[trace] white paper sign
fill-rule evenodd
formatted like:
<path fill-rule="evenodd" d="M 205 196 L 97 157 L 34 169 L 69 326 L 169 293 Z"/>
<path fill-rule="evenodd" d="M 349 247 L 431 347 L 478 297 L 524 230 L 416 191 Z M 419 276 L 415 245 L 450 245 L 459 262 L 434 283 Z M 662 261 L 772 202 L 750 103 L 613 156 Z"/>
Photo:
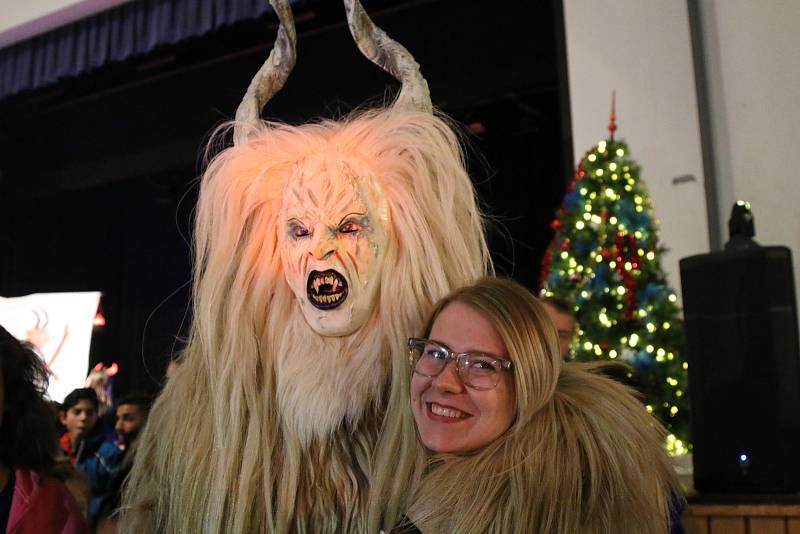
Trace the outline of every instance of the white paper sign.
<path fill-rule="evenodd" d="M 88 371 L 90 345 L 94 319 L 99 303 L 101 292 L 76 292 L 74 293 L 43 293 L 11 298 L 0 297 L 0 324 L 12 335 L 18 339 L 30 341 L 47 365 L 51 372 L 48 394 L 52 400 L 62 402 L 64 397 L 75 388 L 83 387 Z"/>

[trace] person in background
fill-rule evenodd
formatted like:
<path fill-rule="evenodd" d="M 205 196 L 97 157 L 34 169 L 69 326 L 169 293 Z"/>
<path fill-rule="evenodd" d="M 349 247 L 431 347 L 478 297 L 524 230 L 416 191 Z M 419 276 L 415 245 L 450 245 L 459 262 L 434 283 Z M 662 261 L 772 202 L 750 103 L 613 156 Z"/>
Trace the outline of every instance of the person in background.
<path fill-rule="evenodd" d="M 29 348 L 19 342 L 0 326 L 0 532 L 12 534 L 89 534 L 88 526 L 78 504 L 62 482 L 55 477 L 56 432 L 52 420 L 52 413 L 44 397 L 48 380 L 47 371 L 41 359 Z"/>
<path fill-rule="evenodd" d="M 603 364 L 563 363 L 556 332 L 541 302 L 519 284 L 506 279 L 484 278 L 451 294 L 438 303 L 420 337 L 410 339 L 409 421 L 397 450 L 398 463 L 382 488 L 404 491 L 409 497 L 405 522 L 394 532 L 456 532 L 460 534 L 497 533 L 667 534 L 674 495 L 679 495 L 677 479 L 662 445 L 665 431 L 625 385 L 592 371 Z M 409 443 L 416 451 L 409 455 Z"/>
<path fill-rule="evenodd" d="M 125 395 L 118 403 L 116 410 L 116 421 L 115 428 L 117 435 L 117 445 L 127 454 L 132 447 L 141 430 L 144 426 L 147 420 L 152 400 L 148 395 L 137 393 Z"/>
<path fill-rule="evenodd" d="M 91 499 L 91 490 L 89 481 L 87 476 L 76 468 L 61 448 L 57 446 L 55 459 L 56 463 L 55 470 L 55 476 L 61 480 L 70 492 L 78 504 L 84 517 L 88 517 L 89 504 Z M 51 418 L 54 423 L 54 428 L 56 432 L 56 436 L 63 436 L 66 430 L 60 421 L 61 403 L 48 398 L 47 403 L 51 413 Z"/>
<path fill-rule="evenodd" d="M 104 498 L 111 490 L 112 479 L 120 467 L 123 452 L 107 439 L 102 425 L 97 425 L 98 403 L 95 391 L 89 388 L 74 389 L 63 401 L 59 417 L 66 430 L 59 442 L 62 450 L 75 466 L 88 477 L 92 495 L 89 506 L 89 515 L 90 523 L 94 523 Z"/>
<path fill-rule="evenodd" d="M 103 501 L 96 519 L 96 534 L 115 534 L 118 530 L 118 515 L 122 486 L 131 468 L 136 447 L 136 440 L 146 423 L 152 401 L 150 396 L 140 393 L 132 393 L 124 396 L 119 400 L 116 411 L 116 422 L 115 427 L 118 438 L 118 446 L 125 452 L 121 467 L 114 477 L 110 485 L 110 489 Z"/>
<path fill-rule="evenodd" d="M 78 388 L 69 393 L 61 405 L 58 416 L 60 423 L 65 430 L 59 441 L 61 449 L 74 465 L 77 460 L 77 447 L 80 438 L 93 429 L 98 417 L 98 403 L 96 394 L 91 388 Z"/>
<path fill-rule="evenodd" d="M 571 304 L 565 300 L 555 297 L 543 297 L 539 300 L 545 305 L 545 309 L 556 327 L 559 343 L 559 348 L 562 358 L 566 359 L 570 356 L 571 346 L 576 333 L 578 324 Z"/>

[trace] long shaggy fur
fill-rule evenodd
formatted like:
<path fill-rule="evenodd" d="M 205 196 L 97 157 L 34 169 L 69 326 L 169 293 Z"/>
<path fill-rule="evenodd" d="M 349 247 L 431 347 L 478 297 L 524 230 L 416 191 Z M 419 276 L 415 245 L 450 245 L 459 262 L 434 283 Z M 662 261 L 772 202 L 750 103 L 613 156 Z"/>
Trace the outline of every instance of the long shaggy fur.
<path fill-rule="evenodd" d="M 441 296 L 490 270 L 480 215 L 456 136 L 444 121 L 428 114 L 387 109 L 363 113 L 345 120 L 295 126 L 265 122 L 246 144 L 226 149 L 211 162 L 202 179 L 195 231 L 194 321 L 183 364 L 153 408 L 124 497 L 122 531 L 133 533 L 314 532 L 373 532 L 401 511 L 400 494 L 368 502 L 370 481 L 392 468 L 392 456 L 375 452 L 392 448 L 407 406 L 390 402 L 401 397 L 396 378 L 406 375 L 407 363 L 403 340 L 421 330 L 423 318 Z M 308 327 L 283 276 L 278 246 L 284 222 L 277 219 L 286 184 L 300 171 L 304 160 L 321 154 L 366 162 L 388 200 L 391 226 L 378 298 L 371 318 L 355 334 L 340 338 L 321 338 Z"/>
<path fill-rule="evenodd" d="M 627 387 L 597 373 L 598 364 L 561 364 L 556 332 L 540 303 L 520 285 L 503 280 L 485 279 L 446 298 L 433 315 L 455 299 L 475 307 L 490 319 L 505 343 L 514 366 L 517 407 L 516 420 L 505 434 L 483 449 L 467 455 L 437 455 L 421 448 L 410 417 L 406 419 L 404 439 L 413 444 L 417 453 L 415 477 L 410 464 L 397 467 L 397 478 L 416 481 L 407 516 L 424 532 L 471 534 L 500 533 L 661 534 L 668 532 L 670 501 L 679 494 L 676 478 L 662 446 L 664 430 Z"/>

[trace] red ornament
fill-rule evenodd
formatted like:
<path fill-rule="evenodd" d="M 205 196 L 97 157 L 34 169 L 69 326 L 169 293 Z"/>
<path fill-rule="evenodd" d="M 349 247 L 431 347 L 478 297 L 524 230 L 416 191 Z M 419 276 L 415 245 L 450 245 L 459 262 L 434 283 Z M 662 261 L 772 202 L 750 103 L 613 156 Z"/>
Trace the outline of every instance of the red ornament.
<path fill-rule="evenodd" d="M 555 230 L 557 230 L 563 225 L 561 221 L 558 219 L 556 219 L 551 222 L 550 227 Z"/>
<path fill-rule="evenodd" d="M 540 286 L 544 287 L 546 281 L 549 276 L 550 272 L 550 268 L 552 260 L 552 253 L 549 248 L 545 252 L 543 256 L 540 273 Z"/>
<path fill-rule="evenodd" d="M 614 134 L 617 128 L 615 121 L 616 120 L 615 105 L 615 91 L 612 91 L 612 103 L 610 117 L 609 116 L 610 122 L 608 127 L 610 135 L 609 137 L 610 141 L 614 142 Z"/>
<path fill-rule="evenodd" d="M 638 263 L 640 257 L 638 253 L 639 245 L 634 234 L 625 234 L 618 231 L 615 245 L 616 259 L 617 263 L 616 268 L 621 278 L 626 289 L 626 309 L 624 314 L 627 319 L 635 319 L 636 315 L 635 311 L 638 307 L 638 303 L 636 297 L 636 282 L 631 271 L 625 268 L 625 263 L 629 261 L 633 267 L 633 263 Z"/>
<path fill-rule="evenodd" d="M 560 247 L 562 251 L 566 251 L 570 249 L 570 242 L 568 238 L 561 243 Z"/>

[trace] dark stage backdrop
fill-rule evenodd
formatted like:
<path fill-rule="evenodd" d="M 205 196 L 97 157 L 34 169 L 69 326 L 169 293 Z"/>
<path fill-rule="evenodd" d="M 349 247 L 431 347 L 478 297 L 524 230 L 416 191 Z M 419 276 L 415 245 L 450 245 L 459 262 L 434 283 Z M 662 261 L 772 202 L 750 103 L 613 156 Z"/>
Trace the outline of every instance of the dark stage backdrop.
<path fill-rule="evenodd" d="M 266 57 L 275 35 L 270 16 L 248 21 L 120 64 L 108 65 L 76 79 L 0 101 L 0 295 L 13 296 L 46 291 L 102 290 L 107 326 L 94 332 L 91 361 L 119 362 L 116 393 L 137 390 L 156 391 L 171 353 L 179 349 L 190 318 L 191 247 L 188 242 L 203 147 L 211 128 L 231 118 L 250 79 Z M 539 260 L 552 235 L 548 225 L 564 191 L 572 166 L 561 0 L 537 3 L 534 13 L 526 2 L 429 1 L 364 2 L 375 21 L 413 53 L 430 85 L 434 104 L 458 120 L 469 133 L 469 167 L 485 209 L 492 217 L 489 241 L 498 270 L 533 288 L 538 284 Z M 359 54 L 344 23 L 343 7 L 334 1 L 308 2 L 298 19 L 298 64 L 285 87 L 268 105 L 263 116 L 296 123 L 318 116 L 338 116 L 368 101 L 379 102 L 398 85 Z"/>

